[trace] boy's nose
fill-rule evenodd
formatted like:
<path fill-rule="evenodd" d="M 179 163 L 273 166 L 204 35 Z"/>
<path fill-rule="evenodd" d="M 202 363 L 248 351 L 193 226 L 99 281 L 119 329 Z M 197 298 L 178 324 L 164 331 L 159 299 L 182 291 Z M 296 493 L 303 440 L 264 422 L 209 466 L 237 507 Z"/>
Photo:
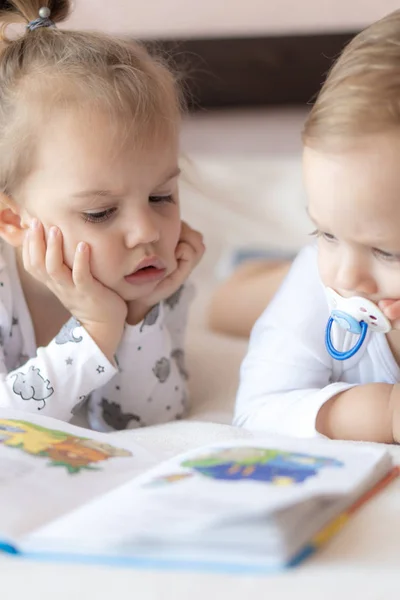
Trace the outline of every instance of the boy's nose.
<path fill-rule="evenodd" d="M 374 278 L 370 270 L 368 263 L 352 258 L 343 261 L 337 271 L 335 281 L 335 286 L 337 290 L 344 291 L 352 295 L 365 295 L 369 296 L 377 292 L 377 286 Z"/>

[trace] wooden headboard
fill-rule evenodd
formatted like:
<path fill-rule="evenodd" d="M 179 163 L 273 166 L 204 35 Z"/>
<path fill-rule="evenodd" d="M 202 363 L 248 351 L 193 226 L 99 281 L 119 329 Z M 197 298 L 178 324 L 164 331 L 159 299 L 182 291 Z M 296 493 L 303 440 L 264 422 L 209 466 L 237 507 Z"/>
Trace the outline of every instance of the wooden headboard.
<path fill-rule="evenodd" d="M 333 61 L 356 32 L 308 35 L 292 35 L 271 37 L 188 39 L 149 42 L 161 52 L 171 56 L 177 67 L 183 72 L 190 96 L 189 103 L 192 109 L 205 108 L 240 107 L 295 104 L 303 105 L 311 101 L 319 89 Z"/>

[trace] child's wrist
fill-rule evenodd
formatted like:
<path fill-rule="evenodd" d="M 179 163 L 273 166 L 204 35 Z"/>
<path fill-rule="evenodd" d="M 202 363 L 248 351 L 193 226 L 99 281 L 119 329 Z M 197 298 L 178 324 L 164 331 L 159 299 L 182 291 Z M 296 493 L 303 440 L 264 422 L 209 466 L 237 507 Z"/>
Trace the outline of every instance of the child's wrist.
<path fill-rule="evenodd" d="M 128 303 L 128 310 L 126 320 L 127 325 L 136 325 L 141 322 L 145 318 L 149 311 L 153 308 L 154 304 L 149 304 L 139 301 L 132 301 Z"/>
<path fill-rule="evenodd" d="M 389 399 L 388 408 L 390 412 L 390 418 L 392 425 L 392 433 L 393 443 L 400 443 L 400 384 L 393 384 Z"/>
<path fill-rule="evenodd" d="M 115 365 L 115 361 L 114 357 L 122 336 L 123 330 L 123 324 L 119 328 L 115 323 L 112 329 L 109 325 L 98 323 L 82 323 L 83 326 L 92 339 L 101 351 L 111 363 Z"/>

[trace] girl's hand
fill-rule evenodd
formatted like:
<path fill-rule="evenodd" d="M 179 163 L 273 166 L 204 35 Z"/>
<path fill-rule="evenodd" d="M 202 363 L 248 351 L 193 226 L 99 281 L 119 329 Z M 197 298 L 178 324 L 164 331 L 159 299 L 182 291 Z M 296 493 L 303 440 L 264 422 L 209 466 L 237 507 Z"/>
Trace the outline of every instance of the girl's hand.
<path fill-rule="evenodd" d="M 128 302 L 128 323 L 133 324 L 140 322 L 151 308 L 177 291 L 188 278 L 191 273 L 200 261 L 205 251 L 202 234 L 192 228 L 184 222 L 182 222 L 180 238 L 175 251 L 175 256 L 177 263 L 177 268 L 169 275 L 158 284 L 150 295 L 144 298 Z"/>
<path fill-rule="evenodd" d="M 387 300 L 382 300 L 377 304 L 387 318 L 391 321 L 392 327 L 399 330 L 400 328 L 400 300 L 394 300 L 391 299 Z"/>
<path fill-rule="evenodd" d="M 43 227 L 41 223 L 35 219 L 26 233 L 22 251 L 23 264 L 26 271 L 49 288 L 65 307 L 85 328 L 110 361 L 114 362 L 114 355 L 122 335 L 127 312 L 127 306 L 124 300 L 116 293 L 103 285 L 92 276 L 90 269 L 90 249 L 86 243 L 80 242 L 76 250 L 72 271 L 64 262 L 61 231 L 55 227 L 51 227 L 46 245 Z"/>

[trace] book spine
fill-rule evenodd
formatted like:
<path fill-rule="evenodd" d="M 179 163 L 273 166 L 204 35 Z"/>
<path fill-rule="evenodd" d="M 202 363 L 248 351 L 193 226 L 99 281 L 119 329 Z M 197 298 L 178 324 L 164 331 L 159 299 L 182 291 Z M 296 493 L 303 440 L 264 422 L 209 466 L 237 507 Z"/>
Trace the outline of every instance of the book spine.
<path fill-rule="evenodd" d="M 379 482 L 342 513 L 336 517 L 318 532 L 313 538 L 293 559 L 288 562 L 286 566 L 290 568 L 296 566 L 314 554 L 331 539 L 338 534 L 353 515 L 356 512 L 367 502 L 390 484 L 394 480 L 400 476 L 400 467 L 396 466 Z"/>

